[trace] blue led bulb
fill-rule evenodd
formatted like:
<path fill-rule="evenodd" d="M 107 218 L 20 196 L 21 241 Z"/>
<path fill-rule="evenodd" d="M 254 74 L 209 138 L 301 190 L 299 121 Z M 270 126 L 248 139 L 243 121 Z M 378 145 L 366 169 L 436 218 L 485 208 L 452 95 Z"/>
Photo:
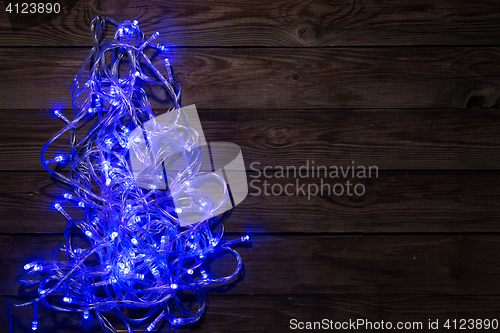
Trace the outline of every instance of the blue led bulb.
<path fill-rule="evenodd" d="M 166 45 L 162 44 L 157 44 L 156 48 L 162 53 L 166 52 L 168 49 Z"/>

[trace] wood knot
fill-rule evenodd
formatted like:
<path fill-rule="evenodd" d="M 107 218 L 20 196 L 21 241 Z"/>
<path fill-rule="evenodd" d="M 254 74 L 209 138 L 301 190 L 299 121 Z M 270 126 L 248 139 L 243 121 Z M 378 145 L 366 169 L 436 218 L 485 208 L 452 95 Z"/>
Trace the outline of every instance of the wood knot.
<path fill-rule="evenodd" d="M 269 145 L 276 146 L 283 146 L 287 145 L 291 143 L 291 141 L 288 134 L 287 135 L 287 130 L 284 128 L 280 128 L 278 129 L 272 129 L 270 130 L 268 140 L 266 140 Z"/>
<path fill-rule="evenodd" d="M 466 107 L 467 109 L 480 108 L 484 108 L 485 106 L 486 99 L 485 96 L 470 96 L 468 100 L 467 99 Z"/>
<path fill-rule="evenodd" d="M 312 26 L 302 26 L 298 28 L 297 33 L 298 37 L 302 40 L 308 42 L 312 42 L 318 39 L 319 35 L 320 35 L 319 30 L 319 29 L 311 27 Z"/>
<path fill-rule="evenodd" d="M 500 87 L 495 84 L 482 84 L 478 83 L 472 87 L 472 90 L 467 94 L 465 103 L 465 107 L 469 109 L 484 108 L 497 108 L 500 103 Z"/>
<path fill-rule="evenodd" d="M 454 267 L 449 270 L 449 272 L 450 276 L 455 279 L 460 279 L 462 275 L 462 274 L 461 270 L 457 267 Z"/>

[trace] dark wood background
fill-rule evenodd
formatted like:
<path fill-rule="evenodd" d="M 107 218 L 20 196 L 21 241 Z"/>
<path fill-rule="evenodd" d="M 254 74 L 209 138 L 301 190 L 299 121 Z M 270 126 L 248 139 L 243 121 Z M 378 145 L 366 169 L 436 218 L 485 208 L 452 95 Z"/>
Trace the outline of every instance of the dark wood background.
<path fill-rule="evenodd" d="M 290 318 L 301 321 L 365 319 L 373 321 L 419 321 L 455 319 L 500 318 L 500 111 L 500 1 L 448 0 L 334 0 L 330 1 L 260 0 L 169 1 L 67 0 L 61 15 L 8 15 L 0 4 L 0 293 L 2 299 L 19 299 L 19 288 L 12 282 L 27 261 L 45 256 L 61 240 L 65 219 L 51 207 L 65 189 L 40 168 L 39 151 L 42 144 L 63 125 L 49 111 L 58 108 L 71 115 L 69 86 L 91 44 L 89 22 L 97 12 L 118 19 L 138 19 L 147 36 L 159 29 L 174 71 L 184 85 L 182 105 L 196 104 L 208 141 L 228 141 L 241 145 L 247 168 L 257 160 L 262 166 L 300 166 L 313 159 L 317 165 L 378 165 L 379 177 L 365 180 L 366 194 L 361 197 L 337 196 L 249 196 L 224 220 L 229 239 L 250 232 L 251 246 L 237 248 L 245 263 L 245 276 L 224 292 L 210 292 L 208 311 L 201 324 L 180 332 L 288 332 Z M 80 317 L 40 309 L 40 331 L 80 331 Z M 32 307 L 12 309 L 14 332 L 30 331 Z M 5 310 L 0 311 L 0 332 L 7 329 Z M 296 179 L 270 180 L 284 184 Z M 94 322 L 87 330 L 100 331 Z M 155 109 L 162 110 L 162 103 L 154 103 Z"/>

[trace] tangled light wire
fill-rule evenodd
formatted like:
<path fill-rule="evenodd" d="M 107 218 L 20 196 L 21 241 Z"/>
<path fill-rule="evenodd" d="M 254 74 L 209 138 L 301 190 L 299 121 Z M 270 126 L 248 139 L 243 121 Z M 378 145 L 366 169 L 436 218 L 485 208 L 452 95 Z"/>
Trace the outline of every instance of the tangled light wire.
<path fill-rule="evenodd" d="M 34 305 L 33 331 L 38 328 L 38 303 L 55 310 L 81 313 L 86 321 L 93 312 L 106 332 L 117 332 L 104 313 L 112 313 L 121 319 L 129 332 L 133 332 L 132 325 L 146 321 L 149 332 L 163 317 L 174 326 L 191 324 L 197 321 L 204 311 L 206 302 L 203 287 L 226 282 L 238 274 L 242 267 L 241 257 L 228 245 L 248 240 L 248 235 L 222 244 L 223 224 L 214 214 L 228 199 L 228 190 L 223 178 L 214 173 L 200 172 L 202 161 L 199 145 L 199 133 L 188 125 L 188 119 L 179 104 L 181 85 L 174 80 L 168 59 L 164 59 L 167 74 L 165 78 L 144 52 L 146 47 L 153 47 L 164 52 L 165 45 L 151 43 L 160 34 L 156 32 L 147 40 L 135 20 L 118 22 L 106 17 L 97 16 L 90 22 L 94 45 L 71 85 L 71 91 L 75 113 L 73 120 L 68 120 L 59 110 L 54 113 L 67 124 L 43 146 L 41 152 L 42 165 L 54 177 L 70 185 L 74 193 L 64 193 L 64 199 L 57 201 L 54 207 L 68 219 L 65 229 L 65 241 L 50 252 L 50 261 L 29 263 L 24 266 L 25 273 L 17 278 L 17 283 L 35 286 L 39 295 L 35 299 L 15 306 Z M 236 267 L 228 276 L 214 278 L 203 269 L 207 256 L 217 248 L 227 251 L 236 258 Z M 173 101 L 163 123 L 157 123 L 142 83 L 164 87 Z M 186 224 L 179 218 L 180 208 L 175 208 L 172 196 L 181 197 L 189 202 L 188 209 L 197 210 L 203 216 L 198 223 Z M 192 185 L 208 177 L 218 181 L 224 189 L 224 193 L 218 202 L 213 202 L 207 194 Z M 61 155 L 45 160 L 46 149 L 64 133 L 69 133 L 69 157 Z M 48 165 L 68 160 L 70 165 L 68 177 L 52 169 Z M 109 23 L 117 26 L 113 40 L 100 44 L 101 37 Z M 79 206 L 83 211 L 83 218 L 74 219 L 62 207 L 67 204 Z M 133 170 L 126 157 L 133 152 L 138 156 L 143 170 Z M 128 307 L 146 309 L 140 318 L 129 318 L 123 310 Z M 197 309 L 193 310 L 181 300 L 187 292 L 195 296 Z M 183 167 L 176 172 L 164 167 L 169 159 L 180 160 Z M 144 135 L 143 141 L 151 148 L 146 154 L 139 140 L 131 135 L 133 129 Z M 87 241 L 87 246 L 78 248 L 75 244 L 75 228 Z M 137 183 L 137 173 L 149 176 L 147 189 Z M 92 126 L 86 133 L 78 135 L 78 130 L 86 125 Z M 90 66 L 89 78 L 84 82 L 81 75 Z M 56 302 L 49 303 L 48 295 L 55 295 Z M 169 185 L 164 191 L 158 188 L 162 182 Z"/>

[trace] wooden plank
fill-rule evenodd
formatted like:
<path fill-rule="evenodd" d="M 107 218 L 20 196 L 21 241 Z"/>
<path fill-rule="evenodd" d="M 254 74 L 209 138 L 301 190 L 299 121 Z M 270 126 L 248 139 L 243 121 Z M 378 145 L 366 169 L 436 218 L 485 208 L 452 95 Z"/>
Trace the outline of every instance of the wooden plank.
<path fill-rule="evenodd" d="M 412 295 L 269 295 L 242 295 L 208 294 L 209 303 L 206 314 L 200 322 L 191 328 L 201 332 L 268 332 L 271 327 L 273 332 L 290 332 L 290 320 L 305 321 L 321 321 L 325 319 L 340 323 L 361 319 L 373 323 L 382 321 L 389 322 L 396 326 L 398 322 L 411 322 L 422 323 L 425 332 L 430 319 L 434 323 L 437 319 L 442 331 L 447 320 L 497 318 L 500 307 L 500 296 Z M 81 315 L 53 311 L 39 306 L 39 331 L 44 332 L 48 331 L 67 332 L 78 332 L 82 330 Z M 31 306 L 17 308 L 10 306 L 14 332 L 29 332 L 33 313 Z M 102 332 L 93 316 L 85 332 Z M 0 327 L 5 328 L 8 324 L 5 312 L 0 308 Z M 149 321 L 137 327 L 136 333 L 145 331 Z M 365 327 L 359 326 L 358 330 L 369 331 Z M 115 328 L 121 327 L 117 321 Z M 163 330 L 171 327 L 164 325 Z"/>
<path fill-rule="evenodd" d="M 421 110 L 408 109 L 402 110 L 267 110 L 259 113 L 251 110 L 231 111 L 202 109 L 198 111 L 207 142 L 233 142 L 241 147 L 247 170 L 291 166 L 300 167 L 308 164 L 318 166 L 351 166 L 354 160 L 356 166 L 376 166 L 381 170 L 403 169 L 407 170 L 442 169 L 452 170 L 475 169 L 500 169 L 500 112 L 496 110 L 445 110 L 441 109 Z M 39 153 L 42 145 L 63 127 L 64 123 L 48 111 L 32 110 L 0 110 L 0 116 L 3 120 L 0 124 L 0 171 L 42 171 Z M 68 149 L 67 135 L 60 140 L 55 142 L 46 155 L 47 159 Z M 64 114 L 71 119 L 72 111 L 63 110 Z"/>
<path fill-rule="evenodd" d="M 477 104 L 485 108 L 499 105 L 500 67 L 500 48 L 451 48 L 433 47 L 429 48 L 345 48 L 341 49 L 323 48 L 300 49 L 278 48 L 197 48 L 175 49 L 167 54 L 178 77 L 183 83 L 182 105 L 196 104 L 199 109 L 250 109 L 254 110 L 285 109 L 344 108 L 463 108 Z M 0 109 L 38 109 L 71 108 L 69 86 L 88 52 L 87 48 L 10 48 L 0 50 L 0 75 L 9 79 L 0 81 Z M 154 108 L 165 109 L 165 91 L 152 89 L 150 100 Z M 154 61 L 158 68 L 163 68 L 162 57 L 157 56 Z"/>
<path fill-rule="evenodd" d="M 299 178 L 299 188 L 293 178 L 274 178 L 268 179 L 253 172 L 248 173 L 248 181 L 257 181 L 250 184 L 248 197 L 223 219 L 227 232 L 267 233 L 272 232 L 286 233 L 293 232 L 322 233 L 327 232 L 361 232 L 366 233 L 403 232 L 500 232 L 500 204 L 497 199 L 500 194 L 500 172 L 381 172 L 377 178 L 363 180 L 348 178 L 322 180 L 337 192 L 320 191 L 314 196 L 316 185 L 321 186 L 321 178 Z M 0 176 L 0 233 L 47 233 L 63 231 L 66 219 L 53 208 L 54 201 L 61 200 L 66 187 L 53 181 L 48 173 L 2 172 Z M 74 219 L 82 214 L 76 205 L 64 200 L 63 205 Z M 352 184 L 363 184 L 366 192 L 362 195 L 356 195 L 351 185 L 351 195 L 347 194 L 347 180 Z M 288 184 L 292 184 L 286 190 L 291 196 L 278 192 Z M 341 184 L 345 192 L 340 196 L 340 188 L 335 184 Z"/>
<path fill-rule="evenodd" d="M 252 235 L 250 242 L 233 247 L 240 253 L 245 266 L 244 276 L 237 282 L 224 289 L 227 294 L 403 294 L 421 295 L 430 294 L 447 295 L 498 295 L 500 291 L 498 280 L 500 276 L 499 253 L 500 235 L 414 235 L 341 236 L 329 235 L 258 235 Z M 48 257 L 48 252 L 63 239 L 63 235 L 1 235 L 0 240 L 0 295 L 19 295 L 18 287 L 13 283 L 15 276 L 22 272 L 23 264 Z M 203 267 L 209 272 L 231 272 L 234 268 L 234 259 L 226 256 L 212 265 Z M 239 238 L 242 234 L 228 234 L 227 239 Z"/>
<path fill-rule="evenodd" d="M 59 15 L 45 15 L 7 14 L 3 6 L 0 17 L 0 46 L 44 45 L 90 45 L 89 24 L 92 16 L 98 13 L 110 16 L 116 20 L 129 19 L 138 19 L 143 30 L 149 35 L 158 29 L 163 35 L 163 41 L 173 46 L 327 46 L 340 45 L 344 46 L 387 45 L 496 45 L 500 35 L 498 23 L 500 13 L 497 1 L 448 0 L 430 3 L 423 0 L 384 0 L 305 2 L 250 0 L 234 2 L 223 0 L 211 1 L 209 5 L 192 1 L 136 1 L 127 4 L 114 0 L 106 0 L 95 2 L 68 0 L 63 3 L 63 9 Z"/>

